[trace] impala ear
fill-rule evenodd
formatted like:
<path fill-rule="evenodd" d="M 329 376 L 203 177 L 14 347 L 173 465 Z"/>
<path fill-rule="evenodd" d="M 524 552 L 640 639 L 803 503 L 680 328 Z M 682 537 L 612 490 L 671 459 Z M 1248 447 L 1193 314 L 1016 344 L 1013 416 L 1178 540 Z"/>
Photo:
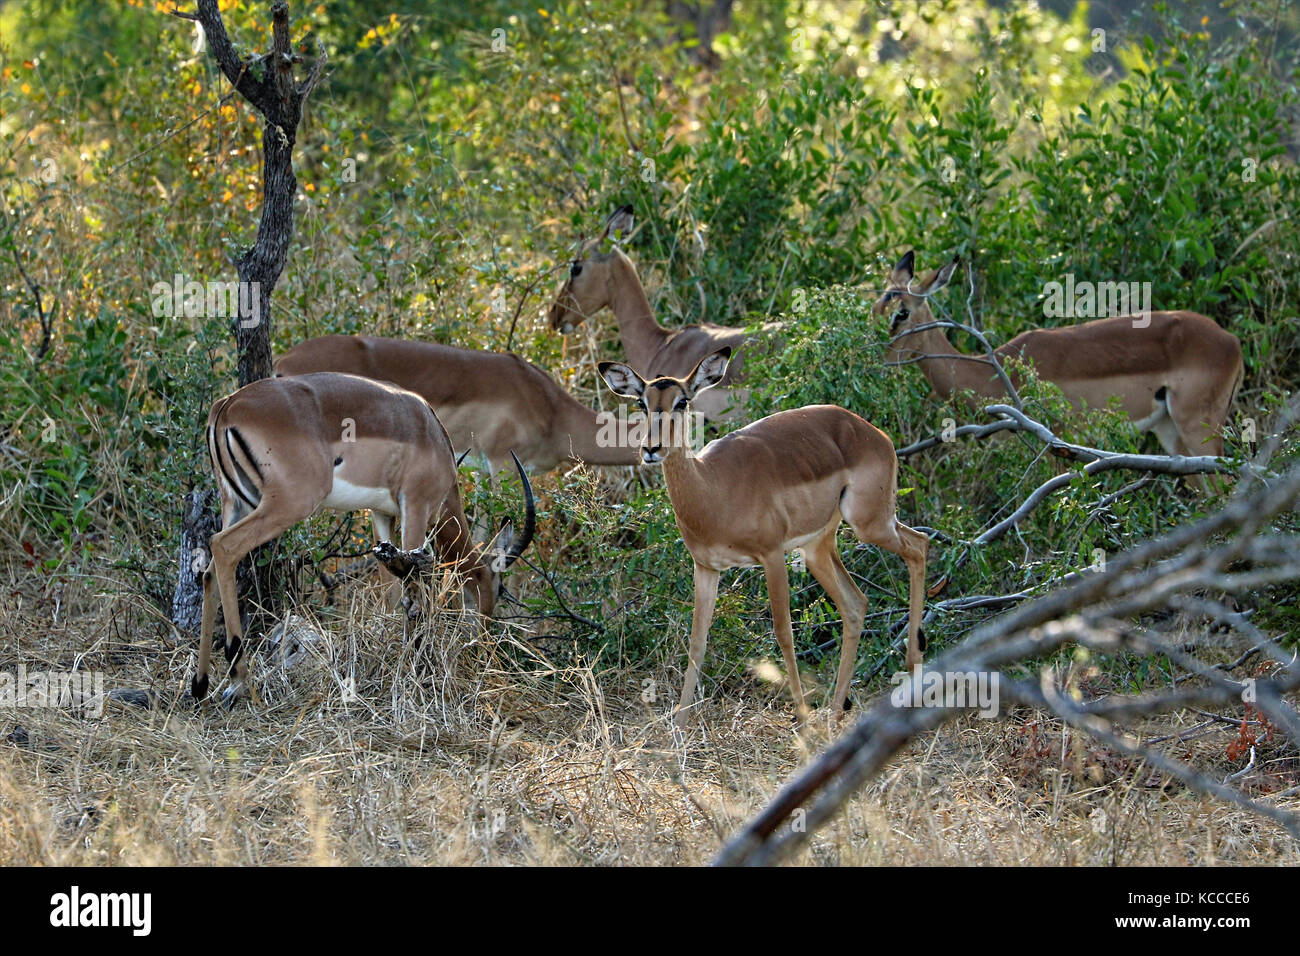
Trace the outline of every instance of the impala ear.
<path fill-rule="evenodd" d="M 721 382 L 726 373 L 732 349 L 727 346 L 701 360 L 689 377 L 688 384 L 692 397 L 700 392 Z"/>
<path fill-rule="evenodd" d="M 914 294 L 926 296 L 936 293 L 948 284 L 955 270 L 960 263 L 960 257 L 955 256 L 953 260 L 925 278 L 922 283 L 917 284 L 921 287 L 913 290 Z"/>
<path fill-rule="evenodd" d="M 602 362 L 598 366 L 598 371 L 610 389 L 617 394 L 628 397 L 639 398 L 644 394 L 645 382 L 637 373 L 628 366 L 620 363 Z"/>
<path fill-rule="evenodd" d="M 606 222 L 601 238 L 613 238 L 620 237 L 624 238 L 630 235 L 634 221 L 632 204 L 627 204 L 614 211 Z"/>
<path fill-rule="evenodd" d="M 906 285 L 913 278 L 914 272 L 914 251 L 909 249 L 900 259 L 894 268 L 891 278 L 892 283 L 900 285 Z"/>

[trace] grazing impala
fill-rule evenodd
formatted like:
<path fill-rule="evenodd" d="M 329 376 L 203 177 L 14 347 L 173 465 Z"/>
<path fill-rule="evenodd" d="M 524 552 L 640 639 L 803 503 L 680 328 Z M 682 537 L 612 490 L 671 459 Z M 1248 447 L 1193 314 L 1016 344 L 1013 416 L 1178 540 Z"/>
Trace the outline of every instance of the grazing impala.
<path fill-rule="evenodd" d="M 301 342 L 281 356 L 275 366 L 277 374 L 290 376 L 330 370 L 393 383 L 421 395 L 434 409 L 458 453 L 472 449 L 485 459 L 491 472 L 507 466 L 513 451 L 530 471 L 546 472 L 563 462 L 581 461 L 593 465 L 636 465 L 640 459 L 636 449 L 622 443 L 600 442 L 601 428 L 597 414 L 573 398 L 545 372 L 514 354 L 471 350 L 426 342 L 365 336 L 329 335 Z"/>
<path fill-rule="evenodd" d="M 617 247 L 602 253 L 599 245 L 614 232 L 630 233 L 633 222 L 632 206 L 628 205 L 616 210 L 609 218 L 598 238 L 582 245 L 570 268 L 570 274 L 549 311 L 550 328 L 566 334 L 607 306 L 613 311 L 629 364 L 651 376 L 685 377 L 705 357 L 728 345 L 735 352 L 749 340 L 744 329 L 708 324 L 688 325 L 678 329 L 668 329 L 657 323 L 633 262 Z M 731 418 L 744 411 L 745 390 L 734 387 L 742 380 L 742 356 L 736 356 L 721 387 L 700 398 L 694 410 L 711 420 Z M 782 328 L 780 323 L 770 323 L 762 328 L 769 335 Z"/>
<path fill-rule="evenodd" d="M 845 704 L 868 602 L 841 562 L 835 534 L 845 520 L 861 540 L 902 556 L 908 567 L 910 579 L 909 635 L 906 658 L 909 670 L 922 662 L 921 618 L 929 537 L 901 523 L 896 516 L 896 457 L 891 439 L 856 414 L 834 405 L 815 405 L 773 414 L 710 443 L 697 457 L 685 441 L 685 413 L 700 393 L 724 380 L 730 349 L 706 357 L 684 378 L 658 377 L 648 382 L 625 364 L 601 363 L 600 374 L 615 393 L 636 399 L 650 419 L 641 451 L 646 464 L 662 463 L 676 522 L 694 562 L 694 606 L 687 673 L 674 721 L 681 727 L 694 696 L 722 570 L 740 566 L 763 566 L 776 634 L 785 662 L 799 719 L 807 714 L 794 654 L 785 552 L 802 547 L 808 568 L 833 600 L 843 620 L 842 648 L 832 707 L 839 716 Z"/>
<path fill-rule="evenodd" d="M 1072 405 L 1102 408 L 1115 396 L 1140 431 L 1153 431 L 1169 455 L 1222 455 L 1222 431 L 1233 395 L 1244 373 L 1239 339 L 1202 314 L 1186 311 L 1150 312 L 1148 325 L 1136 328 L 1133 316 L 1097 319 L 1080 325 L 1024 331 L 994 351 L 1001 363 L 1013 358 L 1032 364 L 1038 376 L 1057 385 Z M 896 264 L 885 292 L 874 307 L 877 314 L 892 314 L 889 363 L 916 361 L 934 389 L 945 400 L 962 391 L 973 391 L 980 399 L 1005 399 L 1004 387 L 986 358 L 958 353 L 935 321 L 927 299 L 947 284 L 959 260 L 916 278 L 911 250 Z M 1018 387 L 1018 374 L 1014 364 L 1006 372 Z"/>
<path fill-rule="evenodd" d="M 370 509 L 378 540 L 391 542 L 394 518 L 399 520 L 403 550 L 422 548 L 431 527 L 437 553 L 465 577 L 464 593 L 483 616 L 493 615 L 500 576 L 530 544 L 535 527 L 534 502 L 524 470 L 515 461 L 524 484 L 526 519 L 522 535 L 517 537 L 508 521 L 487 552 L 473 543 L 460 499 L 451 444 L 435 413 L 421 396 L 397 387 L 346 374 L 321 373 L 256 381 L 215 403 L 208 420 L 207 444 L 220 495 L 223 529 L 210 538 L 211 559 L 202 579 L 204 592 L 198 665 L 191 687 L 196 700 L 206 696 L 212 639 L 218 600 L 222 606 L 233 678 L 225 699 L 230 703 L 249 686 L 234 572 L 243 556 L 323 508 L 343 511 Z"/>

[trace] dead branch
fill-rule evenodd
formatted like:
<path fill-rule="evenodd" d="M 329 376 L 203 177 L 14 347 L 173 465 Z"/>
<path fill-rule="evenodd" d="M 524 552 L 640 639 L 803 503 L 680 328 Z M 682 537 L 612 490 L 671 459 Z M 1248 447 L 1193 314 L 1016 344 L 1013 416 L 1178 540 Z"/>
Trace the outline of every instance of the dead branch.
<path fill-rule="evenodd" d="M 933 436 L 908 446 L 897 453 L 902 458 L 959 436 L 975 435 L 978 439 L 1002 430 L 1027 433 L 1042 442 L 1054 455 L 1088 463 L 1081 470 L 1056 475 L 1039 485 L 1011 514 L 978 536 L 973 543 L 980 545 L 991 543 L 1013 528 L 1050 495 L 1081 477 L 1091 477 L 1108 470 L 1121 469 L 1182 476 L 1209 473 L 1231 473 L 1233 469 L 1214 456 L 1175 456 L 1119 453 L 1067 442 L 1057 436 L 1045 425 L 1031 418 L 1020 409 L 1006 404 L 992 404 L 983 410 L 998 420 L 982 425 L 964 425 L 954 430 L 949 437 Z"/>
<path fill-rule="evenodd" d="M 970 424 L 957 427 L 951 431 L 927 437 L 895 451 L 898 458 L 905 458 L 940 444 L 946 444 L 962 437 L 972 436 L 982 438 L 1001 431 L 1018 430 L 1015 422 L 1009 419 L 1002 419 L 994 422 L 983 424 Z"/>

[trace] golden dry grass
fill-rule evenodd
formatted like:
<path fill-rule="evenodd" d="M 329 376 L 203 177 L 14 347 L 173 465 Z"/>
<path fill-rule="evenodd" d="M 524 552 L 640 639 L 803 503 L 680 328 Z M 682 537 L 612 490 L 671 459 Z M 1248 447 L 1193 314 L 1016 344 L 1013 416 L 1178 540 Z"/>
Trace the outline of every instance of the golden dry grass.
<path fill-rule="evenodd" d="M 792 732 L 789 702 L 777 687 L 752 679 L 717 688 L 686 738 L 674 738 L 663 717 L 681 679 L 678 671 L 553 666 L 534 646 L 510 636 L 487 637 L 460 614 L 436 615 L 418 652 L 402 641 L 402 619 L 379 609 L 377 588 L 355 590 L 338 615 L 321 625 L 330 637 L 286 674 L 261 653 L 253 665 L 261 701 L 226 712 L 211 699 L 199 709 L 179 693 L 195 662 L 192 642 L 174 643 L 167 627 L 140 597 L 69 586 L 55 597 L 14 574 L 0 606 L 0 671 L 82 668 L 106 672 L 106 687 L 152 687 L 164 700 L 156 711 L 112 701 L 98 720 L 51 708 L 0 711 L 0 864 L 597 864 L 702 864 L 828 736 L 814 727 L 806 744 Z M 1282 830 L 1239 809 L 1210 801 L 1027 711 L 998 720 L 964 719 L 910 745 L 796 860 L 816 864 L 1297 864 L 1300 852 Z M 1225 775 L 1234 769 L 1223 753 L 1233 731 L 1226 727 L 1176 745 L 1174 753 Z M 1296 760 L 1278 747 L 1260 749 L 1274 789 L 1295 783 Z M 1148 727 L 1153 734 L 1199 721 L 1195 715 Z M 659 690 L 654 702 L 643 700 L 649 678 Z M 1280 804 L 1300 808 L 1294 794 Z"/>

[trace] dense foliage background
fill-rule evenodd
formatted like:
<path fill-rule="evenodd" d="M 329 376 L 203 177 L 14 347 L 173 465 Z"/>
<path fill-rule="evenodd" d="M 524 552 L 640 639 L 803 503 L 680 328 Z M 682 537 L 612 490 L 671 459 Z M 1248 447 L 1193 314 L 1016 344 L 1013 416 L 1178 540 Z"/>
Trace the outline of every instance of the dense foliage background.
<path fill-rule="evenodd" d="M 868 310 L 898 254 L 915 246 L 921 269 L 960 254 L 965 264 L 940 304 L 1001 340 L 1043 323 L 1043 284 L 1064 277 L 1151 282 L 1154 307 L 1203 311 L 1242 338 L 1248 372 L 1234 410 L 1228 453 L 1240 456 L 1245 422 L 1261 429 L 1300 374 L 1300 173 L 1297 169 L 1297 9 L 1293 3 L 1153 4 L 1127 15 L 1085 4 L 1018 5 L 955 0 L 873 4 L 737 0 L 702 41 L 678 7 L 630 0 L 445 3 L 292 3 L 293 24 L 306 55 L 323 42 L 330 72 L 311 98 L 294 160 L 301 188 L 288 271 L 273 296 L 276 351 L 321 332 L 364 331 L 519 352 L 550 370 L 585 400 L 607 406 L 583 342 L 564 342 L 540 316 L 580 235 L 592 235 L 615 205 L 634 203 L 639 227 L 627 245 L 662 322 L 743 324 L 776 315 L 790 323 L 784 349 L 757 367 L 753 414 L 827 400 L 855 409 L 904 444 L 971 414 L 935 401 L 916 368 L 882 369 L 887 329 Z M 234 386 L 231 335 L 225 322 L 155 317 L 150 288 L 175 277 L 233 280 L 232 255 L 251 241 L 260 201 L 260 126 L 169 3 L 30 2 L 0 5 L 0 549 L 50 590 L 71 576 L 140 593 L 166 613 L 174 581 L 182 494 L 208 477 L 201 429 L 211 402 Z M 905 462 L 900 478 L 903 520 L 937 530 L 930 581 L 950 576 L 941 598 L 1035 592 L 1213 504 L 1162 478 L 1115 497 L 1134 476 L 1115 473 L 1056 495 L 1011 535 L 988 547 L 971 542 L 1055 468 L 1035 442 L 950 444 Z M 536 623 L 584 655 L 680 655 L 691 596 L 689 565 L 657 474 L 621 482 L 582 472 L 543 481 L 544 529 L 532 558 L 554 581 L 521 571 Z M 769 632 L 760 574 L 740 571 L 725 580 L 709 665 L 719 678 L 766 651 Z M 907 582 L 897 558 L 861 549 L 848 558 L 873 603 L 863 669 L 882 654 L 889 628 L 901 625 Z M 1141 448 L 1144 440 L 1115 415 L 1073 419 L 1045 387 L 1026 395 L 1063 435 L 1112 449 Z M 837 632 L 834 610 L 808 575 L 794 571 L 796 633 L 811 664 Z M 268 3 L 222 2 L 230 33 L 246 49 L 268 46 Z M 952 640 L 993 610 L 937 607 L 931 640 Z M 1295 594 L 1261 594 L 1258 624 L 1296 631 Z M 319 553 L 330 523 L 321 518 L 290 543 Z M 595 352 L 617 358 L 622 350 L 606 316 Z M 480 507 L 510 507 L 513 497 L 477 493 Z"/>

